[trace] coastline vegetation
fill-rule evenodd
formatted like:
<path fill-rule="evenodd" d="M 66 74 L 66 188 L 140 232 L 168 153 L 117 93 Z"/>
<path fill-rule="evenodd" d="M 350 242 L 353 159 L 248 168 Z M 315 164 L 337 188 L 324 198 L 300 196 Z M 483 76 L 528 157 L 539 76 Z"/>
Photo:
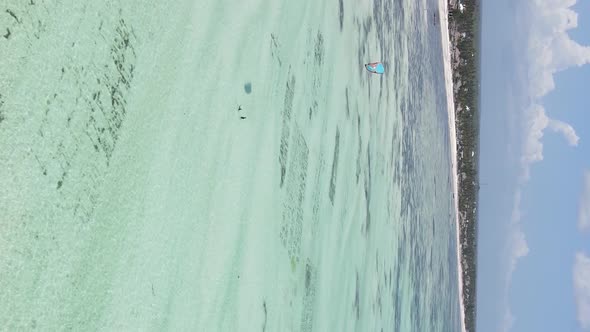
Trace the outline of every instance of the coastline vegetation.
<path fill-rule="evenodd" d="M 451 46 L 451 63 L 453 74 L 453 88 L 455 107 L 457 143 L 458 198 L 459 210 L 459 235 L 463 284 L 463 299 L 465 314 L 465 326 L 468 331 L 475 331 L 476 319 L 476 287 L 477 265 L 477 216 L 479 184 L 479 130 L 480 122 L 479 103 L 480 15 L 480 0 L 448 0 L 449 29 Z"/>

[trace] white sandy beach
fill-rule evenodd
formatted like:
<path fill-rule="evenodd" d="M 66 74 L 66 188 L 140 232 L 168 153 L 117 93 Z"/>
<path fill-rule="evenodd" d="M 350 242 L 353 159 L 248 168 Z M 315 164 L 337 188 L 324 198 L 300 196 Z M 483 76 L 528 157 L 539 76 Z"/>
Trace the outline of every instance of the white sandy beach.
<path fill-rule="evenodd" d="M 461 321 L 462 331 L 466 331 L 465 324 L 465 309 L 463 301 L 463 274 L 461 262 L 461 254 L 459 232 L 460 227 L 459 220 L 458 197 L 457 149 L 456 128 L 452 77 L 451 60 L 450 40 L 448 22 L 448 6 L 446 0 L 439 0 L 439 16 L 444 62 L 445 82 L 447 97 L 447 101 L 450 148 L 453 160 L 452 165 L 452 171 L 454 179 L 453 184 L 453 191 L 455 208 L 456 224 L 457 255 L 458 279 L 458 287 L 460 294 Z"/>

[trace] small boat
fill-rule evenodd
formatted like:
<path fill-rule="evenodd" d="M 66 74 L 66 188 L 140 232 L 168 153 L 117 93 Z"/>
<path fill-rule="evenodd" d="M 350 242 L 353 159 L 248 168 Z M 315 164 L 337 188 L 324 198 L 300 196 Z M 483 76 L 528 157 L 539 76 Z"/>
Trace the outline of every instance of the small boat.
<path fill-rule="evenodd" d="M 365 64 L 365 67 L 369 72 L 377 74 L 383 74 L 384 72 L 384 67 L 382 63 L 380 62 L 372 62 L 374 63 Z"/>

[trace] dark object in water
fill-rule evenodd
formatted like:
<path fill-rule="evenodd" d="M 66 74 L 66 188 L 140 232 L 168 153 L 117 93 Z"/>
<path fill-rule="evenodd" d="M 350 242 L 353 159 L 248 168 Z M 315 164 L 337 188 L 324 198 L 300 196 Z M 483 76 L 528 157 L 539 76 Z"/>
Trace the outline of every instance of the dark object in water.
<path fill-rule="evenodd" d="M 246 117 L 244 116 L 240 116 L 241 119 L 246 119 Z"/>
<path fill-rule="evenodd" d="M 249 82 L 248 82 L 244 85 L 244 89 L 247 94 L 250 94 L 252 90 L 252 84 Z"/>

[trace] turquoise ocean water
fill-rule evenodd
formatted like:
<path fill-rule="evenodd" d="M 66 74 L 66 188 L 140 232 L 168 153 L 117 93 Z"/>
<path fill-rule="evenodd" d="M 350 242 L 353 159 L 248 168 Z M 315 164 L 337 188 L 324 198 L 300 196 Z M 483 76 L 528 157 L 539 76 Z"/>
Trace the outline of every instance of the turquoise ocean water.
<path fill-rule="evenodd" d="M 360 1 L 342 0 L 318 1 L 224 0 L 136 1 L 8 0 L 0 4 L 0 241 L 0 330 L 22 331 L 458 331 L 460 324 L 451 166 L 439 26 L 433 22 L 434 1 Z M 368 74 L 362 65 L 381 59 L 387 69 L 384 76 Z"/>

